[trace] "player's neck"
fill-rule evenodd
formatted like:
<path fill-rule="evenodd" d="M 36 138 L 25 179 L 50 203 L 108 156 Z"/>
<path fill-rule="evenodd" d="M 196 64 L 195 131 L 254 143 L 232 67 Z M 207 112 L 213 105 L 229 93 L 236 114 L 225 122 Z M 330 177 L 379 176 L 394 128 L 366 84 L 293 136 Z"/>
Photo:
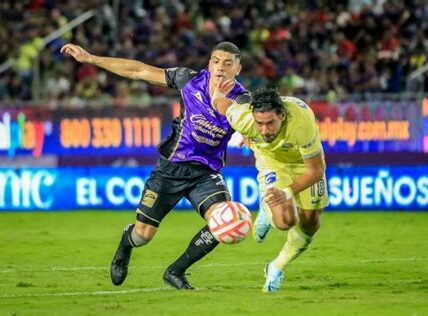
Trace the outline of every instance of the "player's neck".
<path fill-rule="evenodd" d="M 209 82 L 209 94 L 210 98 L 211 98 L 216 86 L 213 80 L 210 79 Z"/>

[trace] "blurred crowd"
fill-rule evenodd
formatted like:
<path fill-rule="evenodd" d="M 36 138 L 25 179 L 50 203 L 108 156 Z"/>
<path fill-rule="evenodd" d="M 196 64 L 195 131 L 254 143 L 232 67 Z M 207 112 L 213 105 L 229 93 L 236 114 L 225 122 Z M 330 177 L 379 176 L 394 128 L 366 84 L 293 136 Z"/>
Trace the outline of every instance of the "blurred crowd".
<path fill-rule="evenodd" d="M 254 0 L 177 0 L 173 1 L 147 0 L 132 1 L 118 0 L 103 1 L 99 0 L 74 1 L 36 0 L 18 1 L 0 1 L 0 64 L 8 62 L 11 67 L 0 74 L 0 101 L 43 99 L 55 104 L 59 101 L 78 106 L 90 100 L 104 100 L 118 106 L 130 104 L 144 106 L 152 103 L 155 97 L 171 95 L 171 90 L 137 81 L 123 79 L 90 65 L 78 63 L 59 53 L 60 46 L 68 42 L 77 44 L 94 54 L 135 59 L 160 67 L 186 66 L 197 69 L 205 67 L 212 47 L 222 40 L 232 41 L 241 48 L 243 69 L 239 79 L 250 90 L 266 85 L 274 85 L 285 95 L 331 95 L 339 97 L 351 94 L 398 93 L 411 90 L 428 91 L 428 81 L 425 74 L 411 85 L 407 80 L 409 74 L 427 63 L 428 49 L 428 3 L 423 0 L 350 0 L 346 1 L 308 0 L 304 1 Z M 56 39 L 45 41 L 47 36 L 91 8 L 95 16 Z"/>

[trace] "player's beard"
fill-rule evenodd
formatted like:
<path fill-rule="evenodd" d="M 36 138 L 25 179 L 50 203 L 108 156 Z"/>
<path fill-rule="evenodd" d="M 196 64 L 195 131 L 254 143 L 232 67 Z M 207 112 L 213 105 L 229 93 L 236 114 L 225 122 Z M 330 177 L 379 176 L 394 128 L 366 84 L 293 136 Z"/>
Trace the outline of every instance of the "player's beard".
<path fill-rule="evenodd" d="M 268 143 L 272 143 L 275 139 L 277 135 L 278 134 L 266 134 L 268 135 L 263 135 L 262 137 L 264 141 Z"/>

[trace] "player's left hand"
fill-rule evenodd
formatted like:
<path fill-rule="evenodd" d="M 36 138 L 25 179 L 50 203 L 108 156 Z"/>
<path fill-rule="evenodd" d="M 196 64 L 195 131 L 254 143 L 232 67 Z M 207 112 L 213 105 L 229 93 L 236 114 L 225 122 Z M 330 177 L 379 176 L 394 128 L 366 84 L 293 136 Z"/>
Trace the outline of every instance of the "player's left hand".
<path fill-rule="evenodd" d="M 282 204 L 286 201 L 286 197 L 285 193 L 281 190 L 277 188 L 273 187 L 269 187 L 266 191 L 264 198 L 267 203 L 270 207 L 274 207 Z"/>

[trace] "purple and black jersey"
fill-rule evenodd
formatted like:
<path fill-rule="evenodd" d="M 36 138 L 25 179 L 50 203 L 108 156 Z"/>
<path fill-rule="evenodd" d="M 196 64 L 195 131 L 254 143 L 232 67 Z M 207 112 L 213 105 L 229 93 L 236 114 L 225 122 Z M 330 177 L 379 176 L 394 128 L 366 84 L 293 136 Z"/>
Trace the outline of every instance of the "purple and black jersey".
<path fill-rule="evenodd" d="M 211 99 L 209 93 L 209 81 L 210 75 L 207 70 L 202 70 L 198 72 L 188 68 L 181 67 L 165 69 L 165 73 L 168 87 L 179 89 L 182 97 L 180 116 L 173 121 L 172 131 L 171 135 L 160 144 L 158 150 L 163 156 L 173 162 L 198 162 L 209 167 L 214 170 L 217 171 L 223 167 L 225 163 L 225 156 L 227 145 L 234 131 L 227 120 L 226 116 L 219 114 L 211 105 Z M 241 84 L 236 83 L 227 97 L 233 99 L 239 103 L 246 103 L 250 101 L 251 97 Z"/>

